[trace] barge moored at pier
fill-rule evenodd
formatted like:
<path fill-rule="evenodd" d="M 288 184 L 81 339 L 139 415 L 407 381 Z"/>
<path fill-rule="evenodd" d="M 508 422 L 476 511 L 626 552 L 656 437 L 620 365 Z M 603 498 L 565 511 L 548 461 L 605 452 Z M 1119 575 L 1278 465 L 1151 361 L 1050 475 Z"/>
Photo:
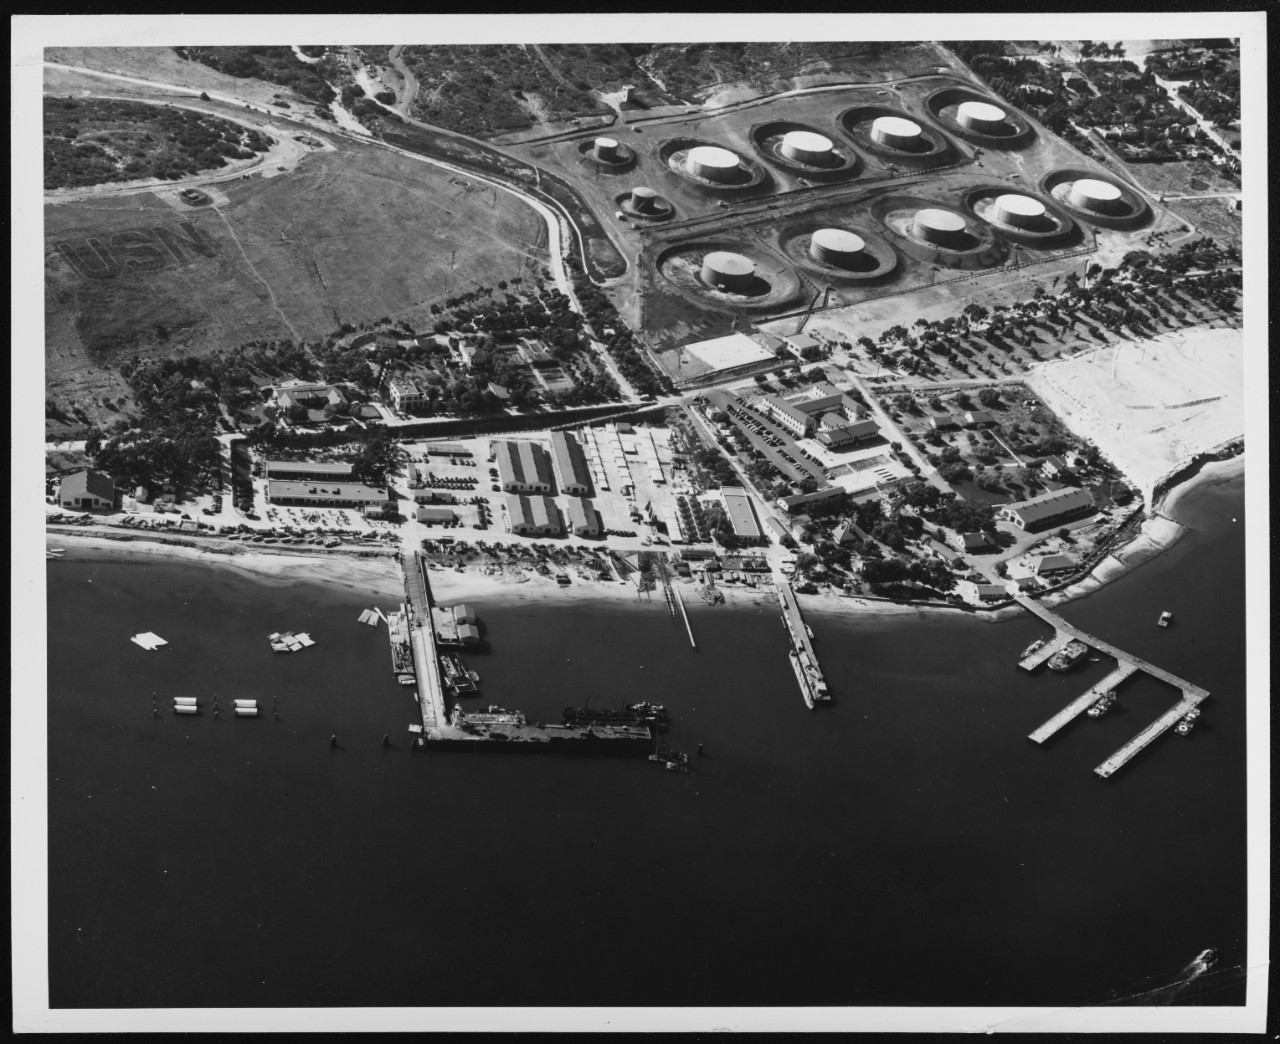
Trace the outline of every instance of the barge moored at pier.
<path fill-rule="evenodd" d="M 817 702 L 829 702 L 831 698 L 810 640 L 810 632 L 802 617 L 791 586 L 786 581 L 779 581 L 777 588 L 783 612 L 783 619 L 793 648 L 789 651 L 789 658 L 807 708 L 813 710 Z"/>

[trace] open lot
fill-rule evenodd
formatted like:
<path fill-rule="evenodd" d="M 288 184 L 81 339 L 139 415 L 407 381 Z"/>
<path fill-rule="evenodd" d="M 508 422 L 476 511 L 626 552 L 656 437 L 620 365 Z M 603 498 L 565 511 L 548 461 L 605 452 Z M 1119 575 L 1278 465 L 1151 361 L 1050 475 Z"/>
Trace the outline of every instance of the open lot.
<path fill-rule="evenodd" d="M 386 316 L 420 326 L 430 321 L 429 305 L 450 294 L 542 267 L 545 227 L 532 210 L 511 197 L 457 185 L 425 164 L 378 150 L 357 147 L 306 156 L 293 175 L 223 184 L 224 204 L 179 213 L 156 193 L 138 193 L 47 207 L 45 227 L 47 395 L 57 401 L 91 403 L 101 395 L 116 397 L 126 391 L 111 369 L 135 354 L 198 354 L 257 340 L 321 340 L 340 326 Z"/>
<path fill-rule="evenodd" d="M 1244 339 L 1239 329 L 1207 329 L 1200 326 L 1142 342 L 1127 342 L 1042 366 L 1030 377 L 1029 384 L 1072 430 L 1093 442 L 1132 481 L 1144 490 L 1183 459 L 1242 435 L 1244 420 L 1243 383 Z"/>

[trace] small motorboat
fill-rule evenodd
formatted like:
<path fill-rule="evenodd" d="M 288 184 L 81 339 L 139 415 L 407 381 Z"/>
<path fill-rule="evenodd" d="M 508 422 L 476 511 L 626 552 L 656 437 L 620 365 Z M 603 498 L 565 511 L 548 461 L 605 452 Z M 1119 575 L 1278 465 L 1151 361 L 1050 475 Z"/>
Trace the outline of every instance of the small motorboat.
<path fill-rule="evenodd" d="M 1168 611 L 1163 611 L 1158 618 L 1158 626 L 1163 627 L 1169 627 L 1173 618 L 1172 613 Z"/>

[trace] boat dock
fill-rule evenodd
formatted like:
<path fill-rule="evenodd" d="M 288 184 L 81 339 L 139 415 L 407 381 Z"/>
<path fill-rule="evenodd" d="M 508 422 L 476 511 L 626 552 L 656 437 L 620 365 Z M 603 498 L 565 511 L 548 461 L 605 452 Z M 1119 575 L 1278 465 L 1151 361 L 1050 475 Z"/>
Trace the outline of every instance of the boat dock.
<path fill-rule="evenodd" d="M 1020 668 L 1032 672 L 1045 663 L 1065 647 L 1072 640 L 1070 634 L 1064 633 L 1058 633 L 1039 649 L 1022 659 L 1019 663 Z"/>
<path fill-rule="evenodd" d="M 791 586 L 787 581 L 779 579 L 777 583 L 778 596 L 782 607 L 784 623 L 789 633 L 796 656 L 795 670 L 807 702 L 828 702 L 830 698 L 820 668 L 818 659 L 810 641 L 809 634 Z"/>
<path fill-rule="evenodd" d="M 1079 640 L 1091 648 L 1114 658 L 1118 669 L 1029 735 L 1034 742 L 1041 743 L 1084 710 L 1106 690 L 1135 673 L 1144 673 L 1177 689 L 1183 697 L 1175 706 L 1151 723 L 1093 771 L 1101 778 L 1106 779 L 1177 723 L 1179 719 L 1209 697 L 1208 691 L 1071 625 L 1049 609 L 1022 594 L 1014 599 L 1031 613 L 1039 617 L 1055 629 L 1055 638 L 1019 665 L 1025 668 L 1034 660 L 1036 667 L 1072 639 Z"/>
<path fill-rule="evenodd" d="M 1043 743 L 1100 699 L 1103 694 L 1115 688 L 1122 682 L 1136 672 L 1137 668 L 1131 664 L 1122 663 L 1104 678 L 1030 734 L 1028 738 L 1037 743 Z"/>

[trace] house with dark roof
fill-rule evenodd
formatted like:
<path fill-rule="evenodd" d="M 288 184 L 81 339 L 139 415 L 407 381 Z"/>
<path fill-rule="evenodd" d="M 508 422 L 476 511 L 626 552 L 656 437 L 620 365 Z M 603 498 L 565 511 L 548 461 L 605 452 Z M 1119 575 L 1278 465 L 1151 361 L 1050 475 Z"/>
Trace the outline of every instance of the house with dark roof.
<path fill-rule="evenodd" d="M 982 410 L 969 411 L 964 414 L 965 427 L 981 427 L 990 425 L 996 423 L 996 418 L 990 411 Z"/>
<path fill-rule="evenodd" d="M 1009 594 L 1004 585 L 960 579 L 957 583 L 957 591 L 964 600 L 976 604 L 1004 601 L 1009 598 Z"/>
<path fill-rule="evenodd" d="M 976 532 L 951 532 L 948 536 L 948 542 L 955 550 L 965 553 L 977 553 L 990 548 L 991 544 L 990 538 L 984 532 L 978 531 Z"/>
<path fill-rule="evenodd" d="M 1036 560 L 1032 567 L 1032 573 L 1037 577 L 1043 577 L 1054 574 L 1073 571 L 1076 567 L 1075 561 L 1068 555 L 1058 553 L 1046 555 Z"/>
<path fill-rule="evenodd" d="M 87 468 L 64 476 L 60 484 L 58 502 L 61 507 L 83 510 L 111 510 L 115 507 L 116 489 L 115 479 L 103 472 Z"/>
<path fill-rule="evenodd" d="M 1068 487 L 1036 496 L 1024 501 L 1003 505 L 998 509 L 997 516 L 1026 531 L 1033 531 L 1045 528 L 1054 524 L 1075 519 L 1094 512 L 1096 508 L 1090 493 L 1087 489 Z"/>

